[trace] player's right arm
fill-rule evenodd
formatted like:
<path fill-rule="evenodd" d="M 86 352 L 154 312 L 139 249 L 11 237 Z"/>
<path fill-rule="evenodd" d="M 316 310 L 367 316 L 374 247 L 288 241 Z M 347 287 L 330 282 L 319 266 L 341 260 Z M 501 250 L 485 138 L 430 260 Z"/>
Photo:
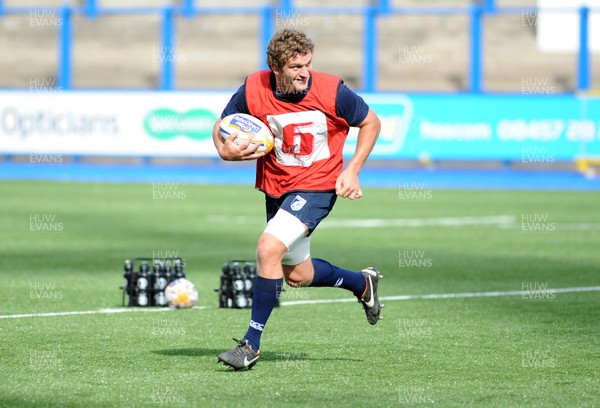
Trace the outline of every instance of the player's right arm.
<path fill-rule="evenodd" d="M 252 147 L 249 147 L 251 141 L 249 139 L 238 144 L 234 142 L 237 137 L 237 132 L 232 132 L 228 139 L 223 140 L 220 134 L 219 130 L 222 118 L 231 114 L 238 113 L 245 113 L 249 114 L 245 99 L 245 85 L 242 85 L 232 97 L 223 112 L 221 116 L 214 125 L 212 135 L 214 144 L 220 157 L 224 160 L 230 161 L 253 160 L 262 156 L 266 153 L 256 153 L 256 150 L 260 147 L 259 143 Z"/>
<path fill-rule="evenodd" d="M 239 145 L 234 141 L 237 137 L 237 132 L 234 132 L 224 141 L 220 135 L 219 129 L 222 119 L 218 119 L 213 128 L 213 142 L 221 158 L 228 161 L 253 160 L 262 156 L 266 153 L 256 153 L 256 151 L 260 146 L 257 142 L 253 147 L 249 147 L 251 140 L 249 139 L 242 141 Z"/>

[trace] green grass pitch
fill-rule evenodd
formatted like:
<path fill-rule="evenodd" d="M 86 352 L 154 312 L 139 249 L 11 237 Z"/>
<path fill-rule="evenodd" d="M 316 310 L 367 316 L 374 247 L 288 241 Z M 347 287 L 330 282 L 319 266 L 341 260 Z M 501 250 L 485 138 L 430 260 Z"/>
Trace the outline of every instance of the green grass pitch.
<path fill-rule="evenodd" d="M 425 191 L 365 188 L 365 197 L 355 202 L 340 199 L 334 211 L 313 236 L 313 254 L 354 271 L 373 264 L 383 272 L 379 295 L 384 297 L 455 293 L 513 292 L 493 297 L 413 298 L 384 301 L 383 321 L 370 327 L 358 302 L 308 303 L 321 299 L 345 299 L 351 294 L 335 288 L 285 290 L 282 301 L 310 301 L 306 304 L 284 305 L 274 311 L 263 336 L 261 361 L 251 371 L 233 372 L 217 364 L 216 354 L 235 346 L 231 338 L 243 336 L 249 319 L 249 310 L 219 310 L 215 291 L 224 262 L 232 258 L 254 258 L 256 240 L 264 226 L 263 197 L 250 186 L 216 186 L 177 184 L 131 184 L 0 181 L 1 272 L 0 289 L 0 406 L 5 407 L 172 407 L 271 407 L 524 406 L 597 406 L 600 400 L 600 291 L 552 292 L 552 288 L 588 288 L 600 285 L 600 193 L 587 192 L 433 190 Z M 199 287 L 201 309 L 150 312 L 140 308 L 131 312 L 6 318 L 11 315 L 120 308 L 123 260 L 138 256 L 150 256 L 157 252 L 185 257 L 188 277 Z"/>

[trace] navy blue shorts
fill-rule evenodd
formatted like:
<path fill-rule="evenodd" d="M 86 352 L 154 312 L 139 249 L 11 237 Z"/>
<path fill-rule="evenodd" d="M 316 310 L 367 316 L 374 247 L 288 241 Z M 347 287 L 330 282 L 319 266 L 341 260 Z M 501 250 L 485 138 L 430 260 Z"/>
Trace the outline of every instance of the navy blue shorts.
<path fill-rule="evenodd" d="M 285 194 L 278 198 L 266 196 L 266 206 L 267 222 L 274 217 L 277 211 L 281 208 L 293 215 L 308 227 L 310 234 L 317 226 L 331 211 L 338 197 L 334 191 L 312 192 L 304 192 L 300 191 Z"/>

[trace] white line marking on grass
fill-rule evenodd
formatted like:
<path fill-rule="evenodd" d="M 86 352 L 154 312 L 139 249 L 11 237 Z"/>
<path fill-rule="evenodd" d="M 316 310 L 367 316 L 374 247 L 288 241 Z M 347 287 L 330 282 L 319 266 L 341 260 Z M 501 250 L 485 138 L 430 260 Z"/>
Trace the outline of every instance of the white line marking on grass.
<path fill-rule="evenodd" d="M 97 310 L 85 311 L 50 312 L 46 313 L 17 314 L 15 315 L 0 315 L 0 319 L 33 317 L 51 317 L 58 316 L 81 315 L 104 314 L 111 314 L 131 312 L 160 312 L 174 310 L 169 308 L 136 308 L 132 307 L 130 308 L 105 308 Z M 194 309 L 203 309 L 208 308 L 205 306 L 195 306 Z"/>
<path fill-rule="evenodd" d="M 421 227 L 432 226 L 451 227 L 473 225 L 493 225 L 497 226 L 512 225 L 516 223 L 516 217 L 513 215 L 495 215 L 493 216 L 476 216 L 454 217 L 424 218 L 426 219 L 335 219 L 335 218 L 323 221 L 319 228 L 367 228 L 390 227 Z"/>
<path fill-rule="evenodd" d="M 537 294 L 585 292 L 600 291 L 600 286 L 593 286 L 591 287 L 553 288 L 540 290 L 526 291 L 504 291 L 488 292 L 435 294 L 415 295 L 384 296 L 380 297 L 380 301 L 408 300 L 421 299 L 437 299 L 460 298 L 485 297 L 494 297 Z M 0 315 L 0 319 L 35 317 L 48 317 L 78 315 L 111 314 L 130 312 L 161 312 L 173 310 L 169 308 L 144 308 L 132 307 L 130 308 L 108 308 L 90 311 L 74 311 L 24 314 L 8 315 Z M 325 299 L 311 300 L 285 301 L 280 303 L 281 306 L 287 306 L 315 304 L 357 302 L 356 298 L 341 298 L 339 299 Z M 212 308 L 209 306 L 196 306 L 192 309 L 207 309 Z"/>
<path fill-rule="evenodd" d="M 436 299 L 459 298 L 486 297 L 496 297 L 522 295 L 555 293 L 589 292 L 594 291 L 600 291 L 600 286 L 595 286 L 591 287 L 560 288 L 529 291 L 506 291 L 486 292 L 464 293 L 431 294 L 421 295 L 410 295 L 388 296 L 383 296 L 379 297 L 379 301 L 409 300 L 420 299 Z M 356 298 L 342 298 L 340 299 L 327 299 L 307 300 L 289 301 L 279 303 L 283 306 L 330 303 L 357 302 Z"/>

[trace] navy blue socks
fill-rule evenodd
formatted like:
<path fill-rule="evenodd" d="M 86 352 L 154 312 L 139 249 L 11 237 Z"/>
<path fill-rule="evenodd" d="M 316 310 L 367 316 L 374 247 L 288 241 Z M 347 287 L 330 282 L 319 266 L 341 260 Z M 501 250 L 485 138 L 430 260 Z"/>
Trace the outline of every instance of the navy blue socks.
<path fill-rule="evenodd" d="M 312 287 L 340 287 L 349 290 L 356 296 L 360 298 L 364 292 L 366 287 L 366 281 L 362 273 L 355 272 L 340 268 L 322 259 L 314 258 L 312 260 L 314 271 L 314 275 L 312 283 L 309 285 Z"/>
<path fill-rule="evenodd" d="M 255 281 L 253 292 L 252 303 L 251 321 L 247 332 L 244 337 L 256 352 L 260 349 L 260 339 L 266 323 L 276 303 L 283 286 L 283 278 L 275 279 L 268 279 L 258 276 Z"/>
<path fill-rule="evenodd" d="M 261 336 L 267 321 L 280 295 L 283 285 L 283 278 L 275 279 L 269 279 L 258 276 L 256 279 L 253 293 L 251 319 L 245 338 L 256 352 L 260 349 L 260 342 Z M 312 260 L 314 271 L 314 276 L 310 287 L 339 287 L 350 291 L 359 298 L 363 295 L 366 288 L 366 282 L 364 277 L 361 272 L 356 272 L 340 268 L 322 259 L 314 258 Z"/>

